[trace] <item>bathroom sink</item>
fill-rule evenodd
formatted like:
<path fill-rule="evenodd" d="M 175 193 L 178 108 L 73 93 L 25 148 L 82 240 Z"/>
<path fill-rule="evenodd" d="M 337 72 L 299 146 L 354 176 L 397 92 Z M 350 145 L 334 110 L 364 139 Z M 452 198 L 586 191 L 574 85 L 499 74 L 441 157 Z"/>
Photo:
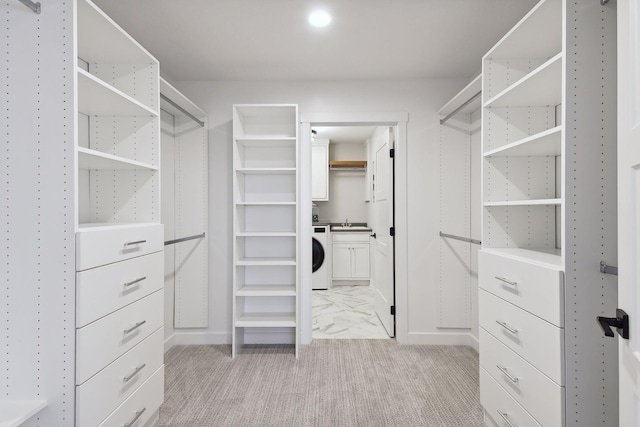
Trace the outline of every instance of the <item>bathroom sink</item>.
<path fill-rule="evenodd" d="M 371 228 L 366 226 L 355 225 L 351 226 L 343 226 L 333 225 L 335 226 L 331 226 L 331 231 L 355 231 L 353 232 L 362 231 L 371 231 Z"/>

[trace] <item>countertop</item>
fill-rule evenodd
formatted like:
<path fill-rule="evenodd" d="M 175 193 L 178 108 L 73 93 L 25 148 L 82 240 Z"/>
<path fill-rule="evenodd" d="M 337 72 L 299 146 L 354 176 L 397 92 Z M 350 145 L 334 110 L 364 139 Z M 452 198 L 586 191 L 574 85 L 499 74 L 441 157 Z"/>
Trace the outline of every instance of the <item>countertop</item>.
<path fill-rule="evenodd" d="M 331 229 L 331 227 L 336 226 L 342 226 L 342 222 L 333 221 L 325 220 L 320 220 L 320 221 L 312 223 L 312 226 L 329 226 L 331 232 L 370 232 L 373 230 L 365 223 L 350 223 L 351 226 L 365 227 L 367 228 L 351 229 L 345 229 L 335 230 Z"/>

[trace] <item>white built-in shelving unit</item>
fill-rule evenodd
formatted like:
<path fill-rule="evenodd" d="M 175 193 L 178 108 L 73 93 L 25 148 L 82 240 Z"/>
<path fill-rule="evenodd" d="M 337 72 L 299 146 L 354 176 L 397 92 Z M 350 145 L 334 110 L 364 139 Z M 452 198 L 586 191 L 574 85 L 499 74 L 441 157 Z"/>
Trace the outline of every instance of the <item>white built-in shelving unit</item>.
<path fill-rule="evenodd" d="M 144 424 L 154 418 L 163 399 L 164 367 L 163 227 L 160 221 L 160 169 L 159 62 L 90 1 L 77 0 L 77 90 L 76 277 L 76 396 L 75 425 L 127 425 L 133 422 Z"/>
<path fill-rule="evenodd" d="M 163 235 L 160 221 L 159 62 L 89 0 L 44 3 L 40 15 L 17 3 L 7 7 L 7 25 L 2 29 L 8 61 L 0 74 L 7 85 L 2 117 L 3 127 L 11 135 L 6 144 L 8 169 L 3 179 L 8 202 L 0 208 L 6 223 L 7 245 L 2 245 L 2 258 L 7 260 L 0 295 L 4 307 L 0 318 L 7 331 L 2 338 L 0 402 L 0 425 L 48 425 L 63 426 L 152 424 L 163 399 Z"/>
<path fill-rule="evenodd" d="M 298 173 L 298 117 L 296 105 L 234 105 L 233 111 L 234 213 L 233 278 L 233 357 L 239 352 L 244 344 L 286 343 L 295 345 L 295 354 L 298 355 L 299 236 Z"/>
<path fill-rule="evenodd" d="M 616 262 L 615 78 L 616 74 L 615 8 L 589 2 L 571 2 L 563 0 L 542 0 L 483 57 L 482 146 L 482 247 L 479 258 L 481 400 L 488 426 L 496 424 L 547 426 L 617 424 L 617 400 L 616 341 L 605 338 L 597 325 L 596 316 L 615 311 L 615 278 L 598 272 L 599 261 Z"/>

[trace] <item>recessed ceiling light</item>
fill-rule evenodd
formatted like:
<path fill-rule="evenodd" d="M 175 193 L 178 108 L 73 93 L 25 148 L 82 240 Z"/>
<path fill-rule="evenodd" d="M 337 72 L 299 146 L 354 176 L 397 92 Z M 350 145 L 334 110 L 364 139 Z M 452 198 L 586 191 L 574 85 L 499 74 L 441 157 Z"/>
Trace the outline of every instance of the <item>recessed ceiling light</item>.
<path fill-rule="evenodd" d="M 328 25 L 331 21 L 331 16 L 327 12 L 322 10 L 318 10 L 313 12 L 309 15 L 308 20 L 310 24 L 316 27 L 324 27 Z"/>

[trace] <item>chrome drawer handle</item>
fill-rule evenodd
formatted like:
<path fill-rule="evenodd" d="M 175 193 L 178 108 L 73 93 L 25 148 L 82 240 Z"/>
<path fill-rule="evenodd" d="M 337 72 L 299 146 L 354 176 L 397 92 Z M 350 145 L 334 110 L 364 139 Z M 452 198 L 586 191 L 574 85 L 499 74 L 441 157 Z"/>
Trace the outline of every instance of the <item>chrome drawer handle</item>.
<path fill-rule="evenodd" d="M 135 325 L 128 329 L 124 330 L 124 334 L 128 334 L 132 332 L 147 322 L 144 320 L 142 321 L 135 324 Z"/>
<path fill-rule="evenodd" d="M 135 368 L 134 372 L 133 372 L 129 375 L 123 378 L 125 382 L 127 382 L 129 381 L 139 373 L 146 365 L 147 364 L 143 364 Z"/>
<path fill-rule="evenodd" d="M 131 421 L 126 424 L 124 424 L 124 427 L 131 427 L 140 417 L 146 411 L 146 407 L 136 412 L 135 416 Z"/>
<path fill-rule="evenodd" d="M 147 240 L 140 240 L 138 241 L 128 242 L 123 245 L 125 246 L 130 246 L 142 244 L 147 242 Z"/>
<path fill-rule="evenodd" d="M 508 416 L 509 414 L 498 409 L 497 411 L 498 413 L 501 417 L 507 424 L 510 427 L 517 427 L 519 426 L 515 426 L 509 419 Z"/>
<path fill-rule="evenodd" d="M 506 284 L 510 285 L 514 287 L 517 287 L 517 282 L 513 281 L 511 281 L 503 277 L 499 276 L 495 276 L 496 279 Z"/>
<path fill-rule="evenodd" d="M 124 287 L 128 287 L 138 283 L 146 279 L 146 275 L 145 277 L 142 277 L 130 282 L 124 283 Z"/>
<path fill-rule="evenodd" d="M 497 320 L 495 322 L 510 332 L 514 334 L 518 334 L 518 330 L 511 327 L 505 322 L 504 322 Z"/>
<path fill-rule="evenodd" d="M 505 375 L 514 383 L 517 383 L 519 380 L 519 378 L 515 377 L 512 376 L 508 371 L 506 367 L 502 367 L 498 365 L 495 366 Z"/>

